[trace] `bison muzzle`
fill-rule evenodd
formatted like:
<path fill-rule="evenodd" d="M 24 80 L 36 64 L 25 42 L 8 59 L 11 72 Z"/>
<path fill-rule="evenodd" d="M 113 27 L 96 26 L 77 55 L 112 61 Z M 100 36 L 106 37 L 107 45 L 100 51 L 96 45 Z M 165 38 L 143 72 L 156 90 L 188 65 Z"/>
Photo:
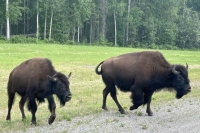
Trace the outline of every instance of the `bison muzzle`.
<path fill-rule="evenodd" d="M 103 103 L 102 108 L 107 110 L 106 101 L 107 96 L 110 92 L 112 98 L 115 102 L 119 110 L 122 114 L 126 112 L 119 103 L 117 99 L 116 92 L 116 86 L 122 91 L 127 92 L 131 92 L 131 97 L 133 105 L 130 108 L 130 110 L 136 109 L 142 105 L 147 104 L 146 112 L 147 112 L 149 116 L 153 115 L 150 106 L 152 96 L 154 92 L 167 88 L 167 90 L 172 91 L 176 91 L 176 98 L 180 98 L 190 92 L 191 90 L 188 77 L 188 65 L 185 66 L 181 65 L 173 65 L 167 62 L 161 52 L 155 51 L 141 51 L 143 52 L 138 52 L 125 54 L 102 61 L 96 68 L 95 71 L 98 75 L 102 75 L 102 79 L 106 87 L 103 91 Z M 99 68 L 101 65 L 101 69 Z"/>

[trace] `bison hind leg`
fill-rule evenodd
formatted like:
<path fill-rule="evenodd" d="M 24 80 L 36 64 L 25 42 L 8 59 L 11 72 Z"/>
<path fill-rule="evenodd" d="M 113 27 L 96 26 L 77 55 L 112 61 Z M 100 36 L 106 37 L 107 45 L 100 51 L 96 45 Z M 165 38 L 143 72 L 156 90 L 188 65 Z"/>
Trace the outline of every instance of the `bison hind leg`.
<path fill-rule="evenodd" d="M 110 91 L 112 99 L 113 99 L 118 107 L 119 111 L 121 114 L 125 114 L 125 111 L 122 107 L 118 101 L 116 94 L 117 94 L 116 89 L 116 88 L 114 85 L 111 89 L 111 91 Z"/>
<path fill-rule="evenodd" d="M 109 93 L 110 92 L 108 88 L 106 87 L 103 91 L 103 102 L 102 109 L 107 110 L 108 110 L 106 103 L 107 96 Z"/>
<path fill-rule="evenodd" d="M 22 116 L 22 122 L 25 118 L 26 120 L 26 117 L 24 111 L 24 105 L 27 99 L 27 96 L 22 96 L 20 102 L 19 101 L 19 106 Z"/>
<path fill-rule="evenodd" d="M 11 119 L 10 114 L 14 100 L 15 96 L 15 92 L 8 92 L 8 113 L 6 119 L 6 120 L 10 120 Z"/>
<path fill-rule="evenodd" d="M 27 108 L 30 112 L 31 111 L 31 107 L 30 100 L 28 100 L 27 104 Z"/>

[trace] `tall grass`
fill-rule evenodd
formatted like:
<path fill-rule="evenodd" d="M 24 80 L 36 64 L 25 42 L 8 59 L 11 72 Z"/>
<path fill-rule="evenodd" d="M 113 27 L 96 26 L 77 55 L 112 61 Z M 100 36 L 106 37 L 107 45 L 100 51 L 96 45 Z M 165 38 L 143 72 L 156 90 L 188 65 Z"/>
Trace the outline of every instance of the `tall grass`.
<path fill-rule="evenodd" d="M 110 47 L 88 46 L 57 45 L 37 44 L 0 44 L 0 96 L 0 132 L 6 132 L 25 129 L 30 126 L 31 113 L 26 110 L 25 111 L 27 118 L 27 120 L 23 122 L 21 120 L 21 114 L 18 105 L 19 100 L 19 96 L 16 96 L 15 102 L 11 111 L 11 122 L 6 122 L 5 118 L 7 114 L 7 94 L 6 89 L 8 77 L 13 68 L 18 65 L 22 62 L 28 59 L 36 57 L 42 57 L 51 59 L 56 70 L 65 73 L 67 76 L 71 71 L 72 73 L 70 80 L 71 85 L 70 86 L 73 96 L 71 101 L 67 103 L 64 107 L 60 108 L 58 101 L 56 111 L 57 117 L 55 121 L 65 120 L 69 120 L 69 121 L 75 117 L 80 116 L 101 112 L 102 100 L 102 90 L 104 89 L 104 85 L 102 81 L 100 76 L 96 75 L 94 71 L 96 65 L 102 61 L 108 58 L 130 52 L 141 51 L 145 49 L 126 48 Z M 200 51 L 173 51 L 161 50 L 161 51 L 169 62 L 173 64 L 184 64 L 187 62 L 189 65 L 189 76 L 193 85 L 193 91 L 188 95 L 184 97 L 198 97 L 200 94 L 199 88 L 200 74 Z M 36 116 L 38 125 L 46 124 L 50 114 L 48 110 L 47 103 L 39 104 Z M 174 99 L 174 94 L 167 92 L 159 92 L 154 94 L 152 104 L 162 101 Z M 123 107 L 127 109 L 131 105 L 131 101 L 129 97 L 130 93 L 125 93 L 119 92 L 118 97 L 119 101 Z M 117 107 L 112 99 L 108 96 L 107 104 L 109 109 L 117 111 Z"/>

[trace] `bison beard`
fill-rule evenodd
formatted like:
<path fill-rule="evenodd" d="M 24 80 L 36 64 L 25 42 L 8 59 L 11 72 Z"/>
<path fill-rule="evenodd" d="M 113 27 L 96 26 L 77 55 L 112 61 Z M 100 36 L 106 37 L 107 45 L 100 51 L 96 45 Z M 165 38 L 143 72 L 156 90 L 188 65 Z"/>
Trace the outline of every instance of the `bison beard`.
<path fill-rule="evenodd" d="M 51 113 L 48 123 L 51 124 L 53 123 L 55 118 L 56 118 L 55 110 L 56 106 L 53 96 L 54 93 L 58 98 L 60 100 L 60 104 L 64 106 L 66 102 L 68 102 L 71 98 L 71 93 L 69 87 L 69 82 L 68 80 L 71 74 L 71 72 L 67 78 L 64 74 L 63 74 L 55 70 L 50 60 L 49 59 L 41 58 L 33 58 L 22 63 L 18 66 L 14 68 L 11 72 L 9 77 L 7 89 L 8 93 L 8 113 L 6 119 L 6 120 L 10 120 L 10 114 L 16 91 L 21 97 L 21 99 L 19 103 L 19 107 L 22 114 L 22 120 L 26 118 L 24 111 L 24 105 L 28 99 L 28 103 L 27 106 L 29 111 L 31 111 L 32 116 L 31 123 L 35 125 L 36 125 L 36 116 L 35 116 L 37 109 L 36 99 L 40 102 L 38 103 L 44 102 L 45 97 L 47 99 L 49 104 L 48 107 Z"/>
<path fill-rule="evenodd" d="M 166 88 L 170 91 L 176 91 L 176 98 L 180 98 L 185 95 L 192 90 L 189 83 L 188 74 L 188 65 L 184 66 L 180 65 L 172 65 L 165 60 L 164 56 L 159 52 L 155 51 L 145 51 L 141 52 L 130 53 L 111 58 L 101 62 L 96 68 L 95 71 L 98 75 L 102 75 L 102 79 L 106 87 L 103 91 L 103 103 L 102 108 L 107 110 L 106 102 L 107 96 L 110 92 L 112 98 L 115 102 L 119 110 L 122 114 L 126 112 L 119 103 L 117 99 L 116 92 L 116 86 L 122 91 L 126 92 L 131 91 L 131 97 L 133 105 L 130 106 L 130 110 L 136 109 L 142 105 L 147 104 L 146 112 L 147 112 L 149 116 L 153 115 L 150 105 L 152 96 L 154 92 Z M 100 65 L 101 69 L 99 70 Z"/>

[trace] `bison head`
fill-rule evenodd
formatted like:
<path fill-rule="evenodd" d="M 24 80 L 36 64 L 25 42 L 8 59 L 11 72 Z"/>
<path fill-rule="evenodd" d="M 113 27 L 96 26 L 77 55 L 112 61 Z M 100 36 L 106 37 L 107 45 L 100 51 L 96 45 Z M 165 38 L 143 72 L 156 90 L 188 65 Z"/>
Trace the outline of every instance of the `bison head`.
<path fill-rule="evenodd" d="M 181 65 L 173 65 L 172 69 L 169 71 L 171 71 L 172 85 L 174 89 L 175 89 L 177 93 L 176 94 L 176 98 L 178 98 L 178 99 L 182 97 L 184 95 L 185 95 L 191 91 L 191 88 L 189 83 L 188 74 L 188 66 L 186 63 L 186 67 L 185 67 Z"/>
<path fill-rule="evenodd" d="M 64 106 L 66 102 L 68 102 L 71 98 L 72 95 L 71 94 L 69 87 L 69 83 L 68 79 L 69 79 L 71 75 L 71 71 L 70 73 L 68 77 L 67 77 L 63 74 L 59 72 L 57 73 L 51 77 L 52 76 L 48 76 L 49 81 L 52 83 L 52 87 L 53 93 L 57 95 L 58 99 L 60 100 L 60 104 Z"/>

